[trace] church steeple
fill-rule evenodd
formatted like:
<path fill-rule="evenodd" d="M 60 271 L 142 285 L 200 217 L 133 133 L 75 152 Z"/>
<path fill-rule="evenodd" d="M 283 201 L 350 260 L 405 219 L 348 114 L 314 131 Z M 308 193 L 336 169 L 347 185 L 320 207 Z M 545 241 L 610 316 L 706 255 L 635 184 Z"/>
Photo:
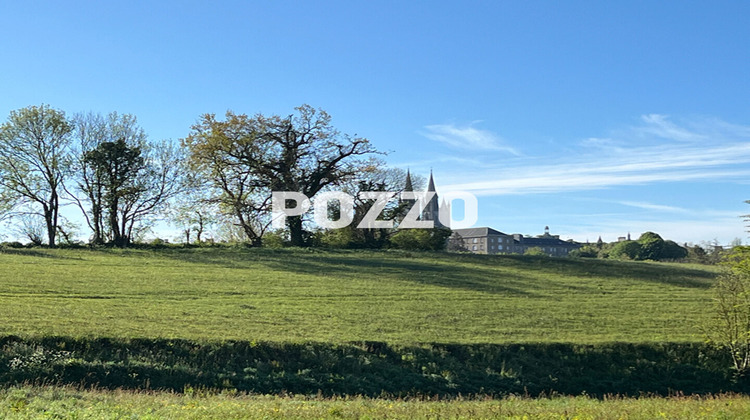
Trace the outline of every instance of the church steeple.
<path fill-rule="evenodd" d="M 421 219 L 434 221 L 434 227 L 439 228 L 444 227 L 439 219 L 440 208 L 438 196 L 436 190 L 432 171 L 431 171 L 428 185 L 427 192 L 433 192 L 435 193 L 427 204 L 423 212 Z"/>
<path fill-rule="evenodd" d="M 435 187 L 435 183 L 434 183 L 432 170 L 431 169 L 430 176 L 427 191 L 430 192 L 434 192 L 436 191 Z"/>
<path fill-rule="evenodd" d="M 405 184 L 404 191 L 411 192 L 413 191 L 413 187 L 409 169 L 407 169 L 406 179 Z"/>

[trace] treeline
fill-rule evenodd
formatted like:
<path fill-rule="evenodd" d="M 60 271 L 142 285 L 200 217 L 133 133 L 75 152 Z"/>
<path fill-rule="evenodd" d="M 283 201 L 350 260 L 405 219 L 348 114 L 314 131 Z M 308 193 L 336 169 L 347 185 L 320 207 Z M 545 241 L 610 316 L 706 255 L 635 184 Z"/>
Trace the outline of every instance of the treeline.
<path fill-rule="evenodd" d="M 659 234 L 652 232 L 645 232 L 636 240 L 625 240 L 609 243 L 605 243 L 600 240 L 596 243 L 584 245 L 570 254 L 574 257 L 622 259 L 633 260 L 674 261 L 687 261 L 708 264 L 718 263 L 725 253 L 721 247 L 708 250 L 698 245 L 688 245 L 682 246 L 671 240 L 665 240 Z"/>
<path fill-rule="evenodd" d="M 371 199 L 354 202 L 354 221 L 350 227 L 329 232 L 315 231 L 306 224 L 304 215 L 287 217 L 285 230 L 271 231 L 271 191 L 297 191 L 311 198 L 320 192 L 335 188 L 356 197 L 360 191 L 402 191 L 405 178 L 404 170 L 387 167 L 368 139 L 342 134 L 332 126 L 330 116 L 324 111 L 303 104 L 287 117 L 237 114 L 230 111 L 221 120 L 212 114 L 202 115 L 181 140 L 150 140 L 133 115 L 113 113 L 105 115 L 90 113 L 67 116 L 64 111 L 43 104 L 12 111 L 0 130 L 0 218 L 14 235 L 25 237 L 32 244 L 54 246 L 88 236 L 87 243 L 95 245 L 128 246 L 139 240 L 160 220 L 179 226 L 186 243 L 203 243 L 209 230 L 220 231 L 225 240 L 260 246 L 265 241 L 300 246 L 320 244 L 341 247 L 362 247 L 407 246 L 417 249 L 432 249 L 443 246 L 446 233 L 441 231 L 396 232 L 392 229 L 354 229 L 372 204 Z M 61 213 L 62 206 L 75 206 L 86 226 L 76 226 Z M 402 204 L 392 203 L 384 211 L 385 218 L 397 218 L 406 210 Z M 415 176 L 416 185 L 424 181 Z"/>

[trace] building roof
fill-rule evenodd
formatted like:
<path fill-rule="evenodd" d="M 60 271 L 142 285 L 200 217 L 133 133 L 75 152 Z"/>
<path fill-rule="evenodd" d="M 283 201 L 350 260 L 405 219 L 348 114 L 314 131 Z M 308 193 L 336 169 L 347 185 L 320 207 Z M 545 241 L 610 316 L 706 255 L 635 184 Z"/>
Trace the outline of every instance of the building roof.
<path fill-rule="evenodd" d="M 537 246 L 559 246 L 578 247 L 581 245 L 575 242 L 565 241 L 555 237 L 524 237 L 522 236 L 514 242 L 524 245 Z"/>
<path fill-rule="evenodd" d="M 488 227 L 479 227 L 477 228 L 455 229 L 452 231 L 463 237 L 476 237 L 492 235 L 499 235 L 510 236 L 504 233 Z"/>

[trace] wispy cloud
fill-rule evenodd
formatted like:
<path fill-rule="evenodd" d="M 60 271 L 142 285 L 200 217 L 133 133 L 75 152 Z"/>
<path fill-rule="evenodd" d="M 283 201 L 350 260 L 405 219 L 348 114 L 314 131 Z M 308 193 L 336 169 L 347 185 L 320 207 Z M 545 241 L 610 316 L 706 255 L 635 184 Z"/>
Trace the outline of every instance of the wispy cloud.
<path fill-rule="evenodd" d="M 643 117 L 644 124 L 610 139 L 591 138 L 584 142 L 579 149 L 553 159 L 539 157 L 535 159 L 507 159 L 492 169 L 479 172 L 455 170 L 449 181 L 451 185 L 444 184 L 442 189 L 470 191 L 478 195 L 494 195 L 544 193 L 596 189 L 628 185 L 640 185 L 664 182 L 704 181 L 723 179 L 740 179 L 750 177 L 750 131 L 748 127 L 732 125 L 716 121 L 702 121 L 696 125 L 699 129 L 689 129 L 671 122 L 666 117 L 654 114 Z M 658 137 L 661 141 L 654 141 L 645 146 L 629 146 L 630 135 L 637 138 L 636 144 L 642 144 L 643 136 Z"/>
<path fill-rule="evenodd" d="M 668 140 L 687 141 L 705 140 L 707 137 L 703 134 L 695 132 L 679 126 L 672 122 L 666 115 L 656 114 L 649 114 L 641 117 L 644 125 L 636 128 L 635 131 L 640 131 L 646 134 L 654 135 Z"/>
<path fill-rule="evenodd" d="M 515 155 L 519 155 L 518 151 L 511 147 L 506 145 L 501 137 L 489 131 L 476 128 L 473 124 L 465 126 L 459 126 L 452 124 L 437 124 L 425 126 L 424 129 L 420 134 L 434 141 L 440 142 L 455 148 L 478 151 L 500 151 L 509 153 Z"/>
<path fill-rule="evenodd" d="M 674 206 L 664 205 L 645 202 L 631 201 L 620 201 L 619 204 L 626 206 L 638 208 L 653 211 L 667 212 L 674 213 L 686 213 L 690 210 Z"/>

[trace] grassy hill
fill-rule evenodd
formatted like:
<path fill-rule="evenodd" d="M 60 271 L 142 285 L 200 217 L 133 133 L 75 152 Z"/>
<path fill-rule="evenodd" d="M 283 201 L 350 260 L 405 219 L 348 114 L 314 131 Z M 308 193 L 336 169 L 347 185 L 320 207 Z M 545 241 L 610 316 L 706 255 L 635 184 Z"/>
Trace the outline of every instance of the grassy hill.
<path fill-rule="evenodd" d="M 704 345 L 698 327 L 707 315 L 711 284 L 717 272 L 713 267 L 658 263 L 429 253 L 227 248 L 142 250 L 2 249 L 0 260 L 0 384 L 68 384 L 80 387 L 171 390 L 210 389 L 259 393 L 383 396 L 536 395 L 551 393 L 601 395 L 745 392 L 750 384 L 734 380 L 726 355 Z"/>
<path fill-rule="evenodd" d="M 716 268 L 679 264 L 562 259 L 541 257 L 283 249 L 203 248 L 150 250 L 75 250 L 7 249 L 0 252 L 0 335 L 135 338 L 175 338 L 193 340 L 241 340 L 261 342 L 304 342 L 345 343 L 355 341 L 378 341 L 393 344 L 438 343 L 512 343 L 701 342 L 698 329 L 710 300 L 708 289 L 716 273 Z"/>

